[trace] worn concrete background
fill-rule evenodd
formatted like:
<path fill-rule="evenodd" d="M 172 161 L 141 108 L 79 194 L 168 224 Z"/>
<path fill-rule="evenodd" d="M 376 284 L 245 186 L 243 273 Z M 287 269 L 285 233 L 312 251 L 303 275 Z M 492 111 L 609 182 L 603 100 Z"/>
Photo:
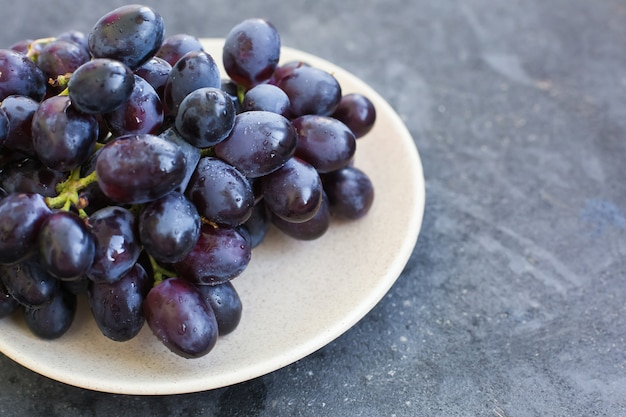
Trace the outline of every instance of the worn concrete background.
<path fill-rule="evenodd" d="M 626 55 L 626 4 L 618 0 L 530 0 L 524 1 L 462 0 L 280 1 L 246 2 L 180 0 L 147 2 L 164 16 L 169 34 L 182 32 L 211 37 L 224 36 L 232 26 L 245 17 L 267 17 L 279 28 L 284 44 L 322 56 L 353 72 L 380 92 L 403 118 L 414 137 L 422 157 L 427 185 L 426 213 L 420 238 L 406 269 L 383 301 L 355 327 L 320 351 L 288 367 L 246 383 L 213 391 L 168 397 L 140 397 L 102 394 L 67 386 L 37 375 L 0 354 L 0 416 L 365 416 L 482 416 L 505 417 L 626 415 Z M 20 39 L 54 35 L 68 29 L 88 31 L 100 15 L 124 2 L 95 0 L 26 0 L 3 3 L 0 15 L 0 45 L 6 46 Z"/>

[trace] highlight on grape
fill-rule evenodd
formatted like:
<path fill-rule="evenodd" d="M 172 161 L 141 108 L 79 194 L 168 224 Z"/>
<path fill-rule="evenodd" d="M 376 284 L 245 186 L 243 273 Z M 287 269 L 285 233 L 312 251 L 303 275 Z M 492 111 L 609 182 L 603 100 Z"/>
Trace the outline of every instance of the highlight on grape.
<path fill-rule="evenodd" d="M 162 344 L 184 358 L 199 358 L 211 351 L 220 337 L 237 329 L 244 305 L 233 284 L 252 260 L 252 253 L 273 227 L 297 240 L 316 240 L 328 230 L 333 216 L 356 221 L 367 214 L 374 200 L 372 181 L 354 162 L 358 139 L 367 134 L 375 123 L 376 112 L 371 100 L 360 94 L 344 94 L 335 76 L 305 62 L 280 62 L 281 42 L 278 30 L 268 21 L 256 18 L 244 19 L 225 35 L 223 46 L 223 73 L 197 37 L 183 33 L 166 36 L 163 17 L 151 7 L 135 4 L 120 7 L 99 18 L 89 33 L 69 31 L 45 39 L 25 40 L 0 50 L 0 244 L 0 319 L 20 313 L 31 332 L 44 339 L 58 339 L 70 328 L 77 313 L 77 297 L 86 297 L 94 321 L 105 337 L 118 342 L 132 340 L 146 324 Z"/>

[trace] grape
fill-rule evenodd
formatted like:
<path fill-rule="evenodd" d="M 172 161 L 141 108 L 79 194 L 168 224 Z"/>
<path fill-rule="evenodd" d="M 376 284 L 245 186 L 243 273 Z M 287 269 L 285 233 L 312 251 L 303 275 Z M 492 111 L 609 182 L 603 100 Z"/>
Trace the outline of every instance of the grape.
<path fill-rule="evenodd" d="M 164 88 L 164 104 L 169 114 L 176 115 L 178 107 L 184 98 L 190 93 L 200 88 L 209 87 L 216 88 L 220 88 L 221 84 L 221 78 L 218 67 L 212 56 L 203 51 L 191 51 L 184 55 L 173 65 Z"/>
<path fill-rule="evenodd" d="M 250 88 L 267 80 L 271 77 L 278 64 L 281 46 L 280 37 L 276 28 L 268 21 L 261 19 L 246 19 L 233 27 L 226 37 L 223 46 L 223 64 L 226 71 L 232 80 L 246 88 Z"/>
<path fill-rule="evenodd" d="M 160 58 L 167 62 L 172 66 L 184 55 L 189 52 L 196 51 L 204 51 L 203 45 L 198 38 L 188 34 L 182 33 L 167 36 L 163 41 L 159 49 L 156 53 L 156 57 Z"/>
<path fill-rule="evenodd" d="M 15 51 L 6 49 L 0 49 L 0 101 L 12 95 L 26 96 L 36 101 L 40 101 L 44 98 L 46 91 L 46 79 L 41 69 L 31 60 L 25 55 Z"/>
<path fill-rule="evenodd" d="M 164 24 L 162 16 L 151 8 L 146 6 L 133 4 L 119 7 L 102 16 L 94 26 L 88 36 L 88 43 L 91 54 L 96 58 L 110 58 L 121 62 L 133 70 L 140 66 L 154 55 L 162 44 L 164 36 Z"/>
<path fill-rule="evenodd" d="M 140 239 L 146 251 L 156 260 L 165 263 L 173 263 L 181 260 L 188 255 L 195 245 L 199 237 L 201 220 L 196 207 L 182 194 L 178 192 L 171 192 L 165 196 L 144 206 L 143 210 L 138 219 Z"/>
<path fill-rule="evenodd" d="M 356 93 L 352 93 L 343 96 L 340 101 L 332 116 L 347 125 L 354 134 L 356 138 L 364 137 L 372 128 L 376 119 L 376 111 L 372 102 L 364 95 Z"/>
<path fill-rule="evenodd" d="M 367 175 L 359 169 L 353 166 L 349 166 L 339 170 L 323 175 L 323 182 L 325 191 L 328 195 L 332 213 L 348 219 L 357 219 L 363 217 L 370 209 L 373 203 L 374 195 L 373 184 Z"/>
<path fill-rule="evenodd" d="M 225 140 L 214 146 L 215 155 L 240 170 L 245 176 L 252 178 L 264 176 L 278 169 L 294 154 L 297 143 L 296 132 L 291 122 L 283 116 L 275 113 L 264 111 L 251 111 L 237 114 L 234 126 L 230 134 Z"/>
<path fill-rule="evenodd" d="M 70 328 L 76 314 L 77 304 L 77 300 L 76 295 L 59 286 L 53 294 L 52 298 L 49 303 L 39 308 L 33 308 L 25 307 L 24 314 L 25 321 L 29 329 L 38 337 L 49 340 L 56 339 L 62 336 Z"/>
<path fill-rule="evenodd" d="M 163 59 L 157 57 L 153 57 L 134 71 L 134 73 L 147 81 L 155 90 L 161 101 L 164 101 L 164 89 L 170 72 L 172 67 L 168 62 Z"/>
<path fill-rule="evenodd" d="M 51 213 L 42 196 L 34 193 L 11 193 L 0 200 L 0 235 L 0 264 L 8 264 L 20 262 L 33 254 L 37 248 L 37 241 L 41 226 L 44 221 Z"/>
<path fill-rule="evenodd" d="M 36 258 L 32 258 L 22 262 L 10 265 L 5 265 L 0 268 L 1 273 L 0 277 L 7 291 L 22 305 L 32 308 L 39 308 L 49 303 L 60 284 L 59 280 L 54 277 L 43 268 Z"/>
<path fill-rule="evenodd" d="M 155 89 L 145 80 L 136 74 L 132 92 L 128 99 L 121 106 L 110 112 L 103 115 L 106 124 L 113 136 L 135 135 L 147 133 L 152 134 L 156 134 L 160 132 L 164 117 L 164 113 L 161 101 Z"/>
<path fill-rule="evenodd" d="M 196 168 L 197 164 L 200 159 L 201 155 L 200 149 L 192 145 L 183 139 L 175 128 L 168 128 L 158 136 L 177 145 L 182 152 L 186 161 L 185 169 L 187 170 L 184 178 L 180 185 L 174 191 L 185 192 L 192 175 Z"/>
<path fill-rule="evenodd" d="M 109 206 L 92 213 L 88 220 L 95 244 L 95 252 L 93 262 L 86 274 L 90 279 L 96 282 L 116 282 L 134 266 L 140 256 L 141 248 L 135 216 L 126 208 L 115 206 Z"/>
<path fill-rule="evenodd" d="M 248 231 L 250 238 L 252 248 L 254 248 L 261 244 L 268 233 L 271 221 L 270 216 L 263 201 L 260 201 L 255 204 L 252 214 L 248 220 L 242 226 Z"/>
<path fill-rule="evenodd" d="M 284 75 L 275 81 L 277 86 L 281 88 L 288 96 L 291 104 L 290 111 L 292 117 L 298 117 L 307 114 L 314 114 L 327 116 L 333 113 L 338 105 L 342 97 L 340 84 L 333 75 L 319 68 L 305 65 L 299 65 L 292 68 Z"/>
<path fill-rule="evenodd" d="M 175 121 L 175 128 L 186 141 L 199 148 L 206 148 L 217 144 L 225 139 L 233 128 L 235 117 L 235 108 L 230 98 L 220 88 L 205 87 L 196 90 L 188 94 L 182 101 L 179 106 Z"/>
<path fill-rule="evenodd" d="M 260 84 L 246 91 L 242 105 L 242 111 L 250 111 L 257 110 L 268 111 L 280 114 L 286 117 L 289 117 L 290 102 L 288 96 L 283 90 L 272 84 Z"/>
<path fill-rule="evenodd" d="M 3 144 L 6 148 L 24 153 L 30 156 L 34 156 L 34 151 L 32 141 L 32 118 L 39 106 L 39 102 L 25 96 L 13 95 L 4 99 L 0 105 L 0 107 L 5 113 L 9 121 L 9 128 Z"/>
<path fill-rule="evenodd" d="M 306 221 L 297 223 L 289 222 L 275 215 L 271 216 L 271 222 L 280 230 L 287 235 L 299 240 L 313 240 L 323 236 L 330 227 L 331 217 L 330 207 L 328 199 L 324 192 L 320 207 L 312 218 Z"/>
<path fill-rule="evenodd" d="M 128 341 L 138 334 L 145 322 L 145 318 L 143 314 L 143 301 L 152 287 L 153 281 L 140 264 L 135 264 L 116 282 L 91 282 L 88 289 L 88 299 L 91 312 L 100 331 L 108 338 L 115 341 Z"/>
<path fill-rule="evenodd" d="M 1 319 L 10 315 L 20 307 L 20 303 L 12 296 L 2 281 L 0 279 L 0 319 Z"/>
<path fill-rule="evenodd" d="M 64 32 L 63 32 L 56 37 L 58 39 L 72 42 L 78 45 L 82 48 L 89 54 L 88 36 L 83 32 L 76 30 L 69 30 Z"/>
<path fill-rule="evenodd" d="M 245 270 L 251 258 L 251 242 L 237 228 L 203 223 L 201 227 L 201 232 L 197 243 L 187 257 L 173 265 L 180 277 L 196 284 L 207 285 L 213 285 L 225 282 L 238 276 Z"/>
<path fill-rule="evenodd" d="M 40 194 L 45 197 L 53 197 L 57 195 L 56 186 L 61 182 L 67 179 L 67 174 L 57 171 L 52 170 L 36 159 L 30 158 L 26 158 L 5 165 L 0 173 L 0 184 L 7 193 L 35 193 Z"/>
<path fill-rule="evenodd" d="M 96 170 L 100 187 L 106 196 L 120 203 L 138 204 L 156 200 L 177 188 L 184 179 L 186 174 L 186 161 L 183 153 L 177 145 L 165 139 L 148 134 L 132 135 L 119 137 L 101 149 L 96 162 Z"/>
<path fill-rule="evenodd" d="M 60 279 L 74 279 L 86 273 L 91 266 L 95 255 L 95 243 L 93 235 L 82 220 L 72 212 L 60 211 L 49 215 L 43 222 L 39 235 L 39 244 L 41 263 L 52 275 Z"/>
<path fill-rule="evenodd" d="M 246 221 L 251 215 L 254 204 L 254 196 L 249 180 L 234 167 L 215 157 L 204 157 L 200 161 L 190 181 L 186 194 L 191 202 L 196 206 L 200 215 L 215 223 L 236 226 Z"/>
<path fill-rule="evenodd" d="M 68 84 L 69 97 L 76 108 L 83 112 L 91 114 L 99 114 L 111 112 L 121 106 L 132 94 L 135 80 L 134 75 L 130 68 L 120 62 L 104 58 L 91 60 L 80 66 L 72 75 Z"/>
<path fill-rule="evenodd" d="M 262 178 L 262 187 L 265 205 L 273 214 L 287 221 L 297 223 L 309 220 L 315 215 L 321 204 L 323 191 L 321 179 L 314 167 L 297 157 L 293 157 L 280 169 Z"/>
<path fill-rule="evenodd" d="M 334 171 L 347 165 L 352 159 L 356 151 L 356 138 L 352 131 L 344 124 L 336 119 L 330 117 L 314 115 L 304 115 L 292 121 L 298 135 L 298 142 L 295 155 L 313 165 L 318 172 L 322 173 Z"/>
<path fill-rule="evenodd" d="M 34 114 L 32 120 L 32 146 L 39 160 L 52 170 L 68 172 L 78 167 L 86 161 L 91 153 L 98 138 L 98 123 L 94 116 L 77 111 L 71 103 L 69 98 L 64 96 L 53 96 L 43 101 Z"/>
<path fill-rule="evenodd" d="M 218 332 L 218 327 L 214 312 L 198 290 L 192 283 L 180 278 L 169 278 L 155 286 L 150 290 L 144 302 L 144 312 L 146 321 L 154 334 L 168 349 L 185 358 L 196 358 L 204 356 L 211 351 L 217 342 Z"/>
<path fill-rule="evenodd" d="M 219 336 L 222 336 L 231 333 L 239 324 L 242 314 L 242 302 L 235 288 L 229 280 L 221 284 L 213 285 L 202 285 L 197 287 L 202 294 L 205 300 L 211 307 L 215 315 L 217 323 Z"/>
<path fill-rule="evenodd" d="M 91 59 L 90 52 L 81 45 L 70 39 L 57 38 L 44 46 L 37 56 L 37 65 L 44 73 L 49 78 L 55 79 L 59 76 L 73 73 L 79 67 Z M 64 87 L 58 87 L 52 91 L 58 94 Z"/>

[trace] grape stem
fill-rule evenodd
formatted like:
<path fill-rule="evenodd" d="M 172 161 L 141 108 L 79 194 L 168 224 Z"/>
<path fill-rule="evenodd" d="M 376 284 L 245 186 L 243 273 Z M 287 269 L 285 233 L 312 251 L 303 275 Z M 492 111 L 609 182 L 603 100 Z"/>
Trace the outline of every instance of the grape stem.
<path fill-rule="evenodd" d="M 59 209 L 63 211 L 69 211 L 73 207 L 77 209 L 80 217 L 84 219 L 88 216 L 84 209 L 84 205 L 79 196 L 79 192 L 91 184 L 97 181 L 97 172 L 94 170 L 91 174 L 81 178 L 80 173 L 80 167 L 71 171 L 69 177 L 64 181 L 56 185 L 57 197 L 47 197 L 45 200 L 47 205 L 52 209 Z"/>
<path fill-rule="evenodd" d="M 160 265 L 153 257 L 148 255 L 153 272 L 154 282 L 154 286 L 156 286 L 166 279 L 176 276 L 176 273 L 169 270 Z"/>

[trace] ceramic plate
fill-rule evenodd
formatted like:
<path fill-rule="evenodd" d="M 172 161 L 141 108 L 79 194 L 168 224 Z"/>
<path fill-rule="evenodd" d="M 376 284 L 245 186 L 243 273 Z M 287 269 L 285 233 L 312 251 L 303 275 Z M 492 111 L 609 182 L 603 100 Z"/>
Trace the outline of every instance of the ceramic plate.
<path fill-rule="evenodd" d="M 221 338 L 209 354 L 199 359 L 184 359 L 168 351 L 152 334 L 146 325 L 135 339 L 122 343 L 111 341 L 100 334 L 82 296 L 77 318 L 68 333 L 58 340 L 44 341 L 33 336 L 18 315 L 0 320 L 0 351 L 25 367 L 53 379 L 82 388 L 113 393 L 154 395 L 196 392 L 230 385 L 260 376 L 290 364 L 318 350 L 348 330 L 377 304 L 400 275 L 415 245 L 423 217 L 425 190 L 421 162 L 412 137 L 398 116 L 384 99 L 364 83 L 344 70 L 322 59 L 293 49 L 283 48 L 281 61 L 302 60 L 333 73 L 340 82 L 344 93 L 359 92 L 369 97 L 377 108 L 377 121 L 373 130 L 358 141 L 355 165 L 370 175 L 375 188 L 375 202 L 367 216 L 355 222 L 335 222 L 324 236 L 314 241 L 296 241 L 273 229 L 263 244 L 254 250 L 249 268 L 232 282 L 241 296 L 244 307 L 241 323 L 234 332 Z M 203 44 L 220 64 L 223 39 L 205 39 Z"/>

